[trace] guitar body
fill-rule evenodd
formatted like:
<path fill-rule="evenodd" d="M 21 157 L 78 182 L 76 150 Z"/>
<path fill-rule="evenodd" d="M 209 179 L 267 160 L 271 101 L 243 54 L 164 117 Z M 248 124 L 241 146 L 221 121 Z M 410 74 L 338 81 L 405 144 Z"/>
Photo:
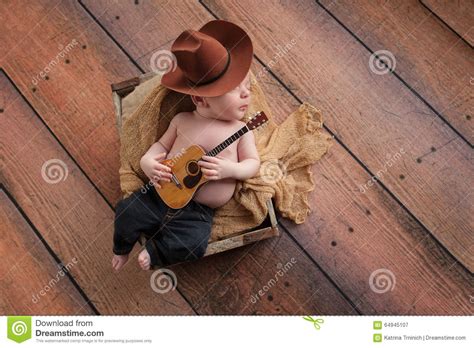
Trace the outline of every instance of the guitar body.
<path fill-rule="evenodd" d="M 155 189 L 161 198 L 170 208 L 179 209 L 187 205 L 200 187 L 209 181 L 204 176 L 197 162 L 202 159 L 202 155 L 215 156 L 247 132 L 265 125 L 268 119 L 263 111 L 260 111 L 247 122 L 245 126 L 207 153 L 204 150 L 200 145 L 193 145 L 188 148 L 171 159 L 167 159 L 160 162 L 170 167 L 173 177 L 170 182 L 160 180 L 161 189 L 154 185 Z"/>
<path fill-rule="evenodd" d="M 161 189 L 156 186 L 154 186 L 161 199 L 171 208 L 176 209 L 180 209 L 188 204 L 198 189 L 204 184 L 208 182 L 197 163 L 206 152 L 198 145 L 192 145 L 183 152 L 172 158 L 159 162 L 170 167 L 175 177 L 169 182 L 161 180 L 159 183 L 162 187 Z"/>

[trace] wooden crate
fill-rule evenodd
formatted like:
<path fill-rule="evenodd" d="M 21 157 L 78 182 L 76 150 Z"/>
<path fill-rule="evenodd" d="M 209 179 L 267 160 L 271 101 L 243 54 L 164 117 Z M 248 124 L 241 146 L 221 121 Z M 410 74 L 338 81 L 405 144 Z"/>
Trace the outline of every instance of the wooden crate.
<path fill-rule="evenodd" d="M 267 203 L 269 213 L 264 221 L 258 226 L 249 230 L 238 232 L 230 232 L 225 239 L 210 241 L 205 254 L 207 256 L 229 250 L 272 237 L 279 236 L 278 224 L 272 198 Z M 116 115 L 116 125 L 120 134 L 123 118 L 123 106 L 122 102 L 124 98 L 132 93 L 136 93 L 141 85 L 147 83 L 156 85 L 152 79 L 156 79 L 159 84 L 159 77 L 152 72 L 122 82 L 111 85 L 113 99 Z M 140 239 L 142 246 L 146 241 L 143 234 Z M 144 93 L 143 96 L 145 96 L 144 91 L 139 91 L 138 93 Z"/>

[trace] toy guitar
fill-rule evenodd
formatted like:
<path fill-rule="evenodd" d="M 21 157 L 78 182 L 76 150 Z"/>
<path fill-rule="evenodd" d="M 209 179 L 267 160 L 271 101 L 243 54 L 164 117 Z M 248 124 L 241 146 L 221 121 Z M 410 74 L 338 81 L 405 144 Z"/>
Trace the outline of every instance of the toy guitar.
<path fill-rule="evenodd" d="M 200 187 L 209 181 L 204 176 L 197 162 L 201 160 L 203 155 L 210 156 L 215 156 L 247 132 L 259 127 L 269 121 L 264 112 L 259 112 L 253 116 L 245 126 L 210 151 L 206 153 L 200 145 L 193 145 L 189 147 L 183 152 L 172 158 L 161 161 L 159 162 L 170 167 L 172 175 L 171 182 L 164 181 L 160 181 L 161 188 L 154 186 L 161 199 L 171 208 L 178 209 L 186 206 Z"/>

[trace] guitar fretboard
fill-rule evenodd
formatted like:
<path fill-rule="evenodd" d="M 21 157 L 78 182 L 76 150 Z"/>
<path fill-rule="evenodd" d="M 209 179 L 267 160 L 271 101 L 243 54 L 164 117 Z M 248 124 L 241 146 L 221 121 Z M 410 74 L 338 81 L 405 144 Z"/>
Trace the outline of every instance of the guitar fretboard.
<path fill-rule="evenodd" d="M 224 141 L 214 148 L 205 154 L 207 156 L 215 156 L 226 148 L 243 135 L 249 131 L 249 129 L 246 124 L 244 127 L 243 127 L 238 131 L 229 137 Z"/>

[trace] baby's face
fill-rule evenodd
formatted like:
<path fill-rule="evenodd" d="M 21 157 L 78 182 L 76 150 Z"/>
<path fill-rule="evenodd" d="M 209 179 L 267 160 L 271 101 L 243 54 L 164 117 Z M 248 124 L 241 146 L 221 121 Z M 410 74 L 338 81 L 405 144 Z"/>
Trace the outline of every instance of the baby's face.
<path fill-rule="evenodd" d="M 251 96 L 250 91 L 250 71 L 242 82 L 232 90 L 223 95 L 216 97 L 207 97 L 206 99 L 210 109 L 210 114 L 213 114 L 215 119 L 228 120 L 240 120 L 244 115 L 250 103 Z"/>

